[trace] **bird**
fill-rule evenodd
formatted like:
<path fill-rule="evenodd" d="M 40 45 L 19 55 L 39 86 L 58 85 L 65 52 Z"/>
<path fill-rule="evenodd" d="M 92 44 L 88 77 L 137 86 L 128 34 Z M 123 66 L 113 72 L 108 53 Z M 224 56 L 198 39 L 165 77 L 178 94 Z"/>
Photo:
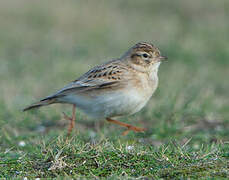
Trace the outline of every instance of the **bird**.
<path fill-rule="evenodd" d="M 158 86 L 158 70 L 161 62 L 167 59 L 167 56 L 162 56 L 160 51 L 157 47 L 150 43 L 144 42 L 137 43 L 128 50 L 119 58 L 114 59 L 94 67 L 87 72 L 58 91 L 23 109 L 25 111 L 57 103 L 69 104 L 73 105 L 71 118 L 64 113 L 64 119 L 69 120 L 68 135 L 70 135 L 75 125 L 76 115 L 76 108 L 78 108 L 93 118 L 106 119 L 108 122 L 116 124 L 126 128 L 122 135 L 126 135 L 130 131 L 139 132 L 143 132 L 147 129 L 137 127 L 114 119 L 117 117 L 121 117 L 134 114 L 143 108 L 151 98 Z"/>

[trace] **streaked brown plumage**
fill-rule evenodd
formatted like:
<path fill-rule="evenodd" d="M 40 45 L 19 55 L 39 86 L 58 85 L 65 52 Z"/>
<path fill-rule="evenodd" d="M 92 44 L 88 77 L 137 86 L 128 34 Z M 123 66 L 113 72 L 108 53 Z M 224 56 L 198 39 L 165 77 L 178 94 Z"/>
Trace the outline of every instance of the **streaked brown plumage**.
<path fill-rule="evenodd" d="M 73 104 L 77 107 L 93 117 L 105 118 L 109 121 L 126 127 L 130 130 L 138 131 L 142 131 L 144 130 L 115 120 L 109 119 L 114 117 L 134 114 L 144 107 L 156 89 L 158 84 L 158 78 L 157 74 L 160 63 L 165 57 L 160 55 L 159 49 L 151 44 L 142 42 L 143 43 L 138 43 L 131 48 L 120 58 L 108 62 L 99 66 L 93 68 L 74 81 L 69 84 L 57 92 L 25 108 L 24 111 L 39 107 L 57 103 L 66 103 Z M 65 118 L 73 121 L 74 118 L 68 118 L 65 114 Z M 126 134 L 128 130 L 123 133 Z"/>

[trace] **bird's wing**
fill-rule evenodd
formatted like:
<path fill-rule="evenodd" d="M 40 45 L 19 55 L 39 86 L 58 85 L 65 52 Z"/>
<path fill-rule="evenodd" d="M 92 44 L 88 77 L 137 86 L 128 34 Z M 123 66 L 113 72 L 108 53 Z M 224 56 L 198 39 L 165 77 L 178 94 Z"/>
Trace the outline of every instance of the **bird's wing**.
<path fill-rule="evenodd" d="M 77 79 L 58 91 L 58 92 L 52 95 L 45 98 L 44 99 L 44 100 L 49 99 L 51 99 L 55 97 L 59 97 L 64 96 L 70 93 L 85 92 L 91 91 L 94 90 L 110 88 L 114 88 L 118 87 L 120 88 L 125 85 L 125 82 L 129 80 L 128 79 L 129 74 L 128 69 L 125 64 L 118 60 L 114 60 L 105 64 L 98 66 L 95 67 L 90 70 Z"/>

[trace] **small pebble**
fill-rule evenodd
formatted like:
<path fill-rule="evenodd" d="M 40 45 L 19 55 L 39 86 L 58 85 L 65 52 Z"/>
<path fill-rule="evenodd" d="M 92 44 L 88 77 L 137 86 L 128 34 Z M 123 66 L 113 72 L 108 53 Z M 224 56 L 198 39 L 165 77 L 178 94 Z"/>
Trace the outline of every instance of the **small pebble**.
<path fill-rule="evenodd" d="M 27 144 L 23 141 L 20 141 L 18 144 L 19 146 L 23 147 Z"/>
<path fill-rule="evenodd" d="M 133 150 L 134 148 L 134 146 L 127 146 L 126 149 L 129 150 Z"/>

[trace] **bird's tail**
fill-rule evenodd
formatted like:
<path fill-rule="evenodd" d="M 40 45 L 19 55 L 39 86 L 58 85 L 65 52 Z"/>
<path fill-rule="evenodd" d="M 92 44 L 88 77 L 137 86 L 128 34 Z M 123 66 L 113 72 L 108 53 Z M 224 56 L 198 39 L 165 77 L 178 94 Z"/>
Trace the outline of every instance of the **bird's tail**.
<path fill-rule="evenodd" d="M 38 102 L 34 103 L 31 105 L 23 109 L 23 111 L 25 111 L 41 107 L 42 106 L 46 106 L 51 104 L 56 103 L 56 99 L 54 98 L 49 98 L 51 99 L 47 98 L 49 99 L 44 99 Z"/>

